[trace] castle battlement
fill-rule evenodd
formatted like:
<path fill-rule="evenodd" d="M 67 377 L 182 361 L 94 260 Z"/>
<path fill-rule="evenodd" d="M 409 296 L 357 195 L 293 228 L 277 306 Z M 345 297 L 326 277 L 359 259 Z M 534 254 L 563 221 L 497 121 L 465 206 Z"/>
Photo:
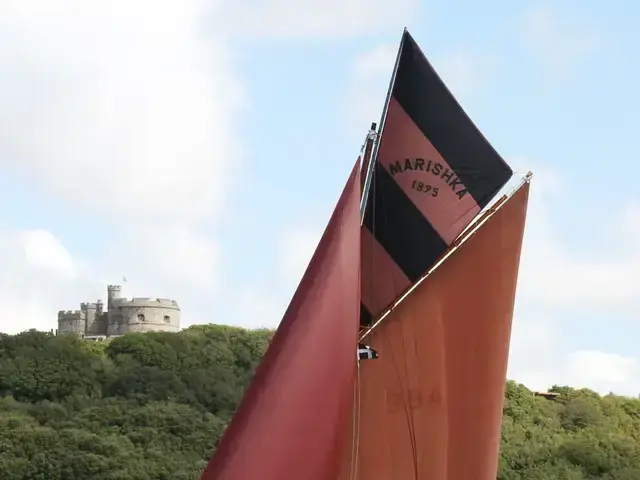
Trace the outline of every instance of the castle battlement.
<path fill-rule="evenodd" d="M 180 331 L 180 309 L 178 304 L 175 300 L 163 298 L 143 297 L 134 297 L 130 299 L 120 297 L 121 287 L 117 285 L 108 285 L 108 310 L 103 311 L 103 303 L 100 299 L 96 303 L 84 302 L 80 304 L 82 310 L 62 310 L 58 312 L 58 332 L 63 333 L 70 332 L 92 337 L 121 335 L 128 332 L 169 331 Z"/>
<path fill-rule="evenodd" d="M 113 304 L 114 306 L 126 308 L 127 307 L 139 307 L 146 306 L 158 308 L 164 308 L 179 309 L 178 303 L 175 300 L 145 297 L 135 297 L 131 299 L 121 298 L 114 300 Z"/>

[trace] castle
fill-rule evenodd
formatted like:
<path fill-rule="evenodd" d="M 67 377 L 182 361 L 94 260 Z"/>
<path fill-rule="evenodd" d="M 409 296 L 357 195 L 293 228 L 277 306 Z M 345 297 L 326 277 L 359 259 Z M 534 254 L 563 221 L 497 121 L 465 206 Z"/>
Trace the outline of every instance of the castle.
<path fill-rule="evenodd" d="M 161 331 L 176 332 L 180 330 L 180 310 L 176 301 L 168 299 L 136 298 L 129 299 L 121 297 L 121 285 L 108 285 L 107 308 L 105 312 L 103 303 L 100 299 L 95 303 L 81 303 L 80 310 L 58 311 L 58 333 L 74 333 L 89 339 L 101 340 L 107 337 L 122 335 L 129 332 L 140 332 Z"/>

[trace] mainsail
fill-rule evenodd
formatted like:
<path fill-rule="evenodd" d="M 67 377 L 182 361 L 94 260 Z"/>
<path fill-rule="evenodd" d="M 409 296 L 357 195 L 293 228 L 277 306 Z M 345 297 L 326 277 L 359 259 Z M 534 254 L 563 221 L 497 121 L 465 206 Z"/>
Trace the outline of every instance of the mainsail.
<path fill-rule="evenodd" d="M 393 302 L 427 272 L 473 219 L 494 197 L 512 175 L 512 170 L 482 135 L 446 87 L 406 29 L 403 34 L 385 108 L 377 151 L 371 164 L 372 175 L 367 193 L 362 239 L 362 298 L 361 325 L 369 325 Z"/>
<path fill-rule="evenodd" d="M 515 294 L 529 191 L 529 175 L 513 194 L 502 198 L 481 214 L 514 173 L 469 119 L 438 76 L 408 32 L 404 30 L 378 137 L 370 130 L 363 151 L 365 177 L 361 183 L 358 159 L 321 241 L 245 397 L 201 479 L 206 480 L 295 480 L 492 480 L 496 478 L 502 405 Z"/>
<path fill-rule="evenodd" d="M 503 401 L 512 318 L 529 189 L 529 183 L 524 183 L 516 192 L 489 215 L 485 223 L 473 233 L 364 339 L 379 355 L 374 363 L 361 361 L 352 416 L 356 431 L 349 430 L 346 436 L 348 440 L 340 480 L 496 480 Z"/>
<path fill-rule="evenodd" d="M 320 480 L 335 479 L 339 468 L 345 424 L 349 416 L 355 371 L 359 304 L 360 166 L 357 162 L 317 248 L 247 393 L 202 476 L 202 480 L 274 480 L 293 479 Z"/>

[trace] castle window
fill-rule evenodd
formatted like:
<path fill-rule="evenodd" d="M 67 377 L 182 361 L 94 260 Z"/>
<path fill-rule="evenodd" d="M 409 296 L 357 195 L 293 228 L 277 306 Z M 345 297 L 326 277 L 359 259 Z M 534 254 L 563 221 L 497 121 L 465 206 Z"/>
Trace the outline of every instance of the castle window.
<path fill-rule="evenodd" d="M 165 314 L 164 319 L 165 323 L 170 323 L 170 317 L 166 315 Z"/>
<path fill-rule="evenodd" d="M 138 321 L 140 322 L 144 322 L 145 320 L 145 316 L 143 314 L 139 314 L 138 317 Z"/>

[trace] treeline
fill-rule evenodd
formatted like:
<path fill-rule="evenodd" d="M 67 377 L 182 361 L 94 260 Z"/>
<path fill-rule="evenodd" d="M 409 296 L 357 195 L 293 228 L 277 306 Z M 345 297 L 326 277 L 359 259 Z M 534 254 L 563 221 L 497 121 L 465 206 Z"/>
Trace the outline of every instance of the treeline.
<path fill-rule="evenodd" d="M 525 387 L 512 382 L 507 382 L 501 447 L 499 480 L 640 480 L 640 399 L 609 395 L 602 397 L 590 390 L 555 386 L 549 390 L 559 394 L 554 401 L 535 396 Z"/>
<path fill-rule="evenodd" d="M 177 334 L 162 333 L 130 334 L 107 343 L 82 341 L 76 337 L 31 331 L 12 336 L 0 334 L 0 480 L 184 480 L 198 479 L 266 348 L 272 332 L 268 330 L 246 330 L 224 326 L 192 326 Z"/>
<path fill-rule="evenodd" d="M 267 346 L 272 332 L 268 330 L 245 330 L 228 326 L 208 325 L 191 327 L 177 334 L 161 333 L 131 334 L 106 342 L 86 342 L 72 336 L 57 336 L 32 330 L 13 336 L 0 334 L 0 480 L 196 480 L 210 457 Z M 560 395 L 554 400 L 537 397 L 523 386 L 508 381 L 505 405 L 499 480 L 579 480 L 583 479 L 640 480 L 640 400 L 614 396 L 601 397 L 590 391 L 559 387 L 552 389 Z"/>

